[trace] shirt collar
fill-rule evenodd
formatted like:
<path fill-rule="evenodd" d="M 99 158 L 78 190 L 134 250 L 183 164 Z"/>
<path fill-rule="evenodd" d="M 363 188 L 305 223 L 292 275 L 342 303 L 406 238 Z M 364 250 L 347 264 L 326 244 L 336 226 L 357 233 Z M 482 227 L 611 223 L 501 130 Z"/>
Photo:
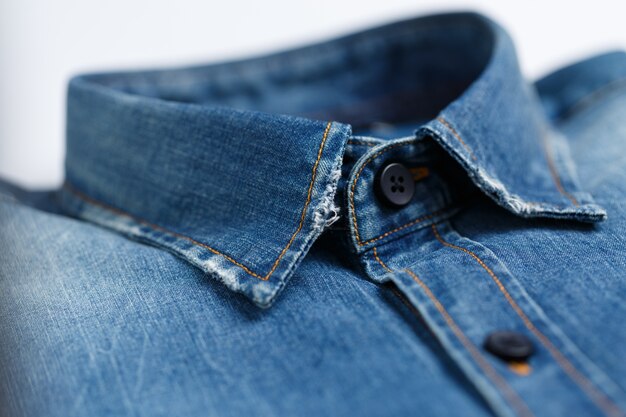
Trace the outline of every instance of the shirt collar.
<path fill-rule="evenodd" d="M 377 88 L 394 88 L 392 100 L 407 102 L 407 112 L 429 111 L 411 94 L 401 94 L 404 83 L 409 83 L 443 110 L 418 130 L 417 136 L 430 135 L 461 163 L 475 183 L 504 207 L 519 215 L 575 218 L 592 222 L 603 218 L 605 214 L 578 185 L 564 139 L 550 129 L 532 92 L 521 76 L 511 41 L 502 29 L 485 18 L 470 13 L 427 17 L 398 23 L 310 47 L 266 57 L 232 63 L 184 69 L 84 75 L 71 80 L 68 95 L 66 185 L 61 195 L 66 210 L 77 216 L 107 226 L 142 241 L 168 249 L 263 307 L 270 305 L 337 210 L 334 197 L 342 166 L 343 152 L 354 125 L 373 110 L 383 117 L 389 99 L 369 101 L 366 96 L 378 94 Z M 372 84 L 379 70 L 385 76 L 384 60 L 418 66 L 421 58 L 439 60 L 456 98 L 427 87 L 425 81 L 380 79 L 380 85 Z M 484 62 L 480 70 L 446 67 L 446 49 L 453 49 L 458 37 L 467 35 L 459 28 L 468 28 Z M 318 121 L 310 117 L 285 116 L 285 112 L 333 118 L 342 122 Z M 444 51 L 433 52 L 432 42 L 440 42 Z M 359 86 L 359 77 L 371 81 Z"/>

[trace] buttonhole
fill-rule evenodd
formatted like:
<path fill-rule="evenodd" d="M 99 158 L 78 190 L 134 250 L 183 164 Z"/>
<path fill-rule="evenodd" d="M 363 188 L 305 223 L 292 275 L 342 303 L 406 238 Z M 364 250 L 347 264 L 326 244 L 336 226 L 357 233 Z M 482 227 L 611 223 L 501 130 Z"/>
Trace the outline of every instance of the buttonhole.
<path fill-rule="evenodd" d="M 430 174 L 429 168 L 425 166 L 420 166 L 416 167 L 413 167 L 409 169 L 413 177 L 413 180 L 417 182 L 428 177 Z"/>

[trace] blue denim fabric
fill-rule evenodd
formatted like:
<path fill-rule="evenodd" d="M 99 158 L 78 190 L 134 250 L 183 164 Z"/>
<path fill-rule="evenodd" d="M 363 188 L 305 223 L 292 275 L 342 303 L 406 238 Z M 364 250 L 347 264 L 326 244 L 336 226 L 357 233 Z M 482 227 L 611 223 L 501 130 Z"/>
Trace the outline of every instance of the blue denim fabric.
<path fill-rule="evenodd" d="M 626 237 L 626 54 L 618 51 L 583 60 L 531 84 L 521 74 L 511 39 L 501 27 L 479 14 L 459 13 L 413 19 L 276 55 L 216 65 L 178 69 L 81 75 L 71 80 L 68 91 L 66 181 L 60 190 L 31 192 L 3 183 L 0 190 L 0 416 L 332 415 L 387 416 L 624 416 L 626 408 Z M 398 209 L 383 204 L 375 191 L 378 171 L 389 161 L 402 162 L 414 176 L 415 194 L 407 205 Z M 497 330 L 514 331 L 530 339 L 535 353 L 525 362 L 504 361 L 483 347 L 486 336 Z"/>

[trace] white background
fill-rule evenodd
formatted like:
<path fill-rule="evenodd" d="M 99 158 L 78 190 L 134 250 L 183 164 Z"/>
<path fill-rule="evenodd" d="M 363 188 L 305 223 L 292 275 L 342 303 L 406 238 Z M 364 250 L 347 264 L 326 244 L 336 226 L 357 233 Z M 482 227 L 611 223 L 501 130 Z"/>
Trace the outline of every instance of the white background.
<path fill-rule="evenodd" d="M 84 71 L 201 63 L 261 53 L 323 39 L 380 23 L 432 12 L 456 9 L 474 9 L 490 15 L 506 27 L 515 39 L 525 75 L 534 78 L 563 64 L 604 50 L 626 48 L 625 10 L 622 1 L 522 1 L 492 0 L 458 2 L 405 0 L 360 1 L 320 0 L 301 2 L 294 0 L 257 0 L 245 2 L 240 0 L 203 1 L 115 0 L 100 1 L 78 0 L 0 0 L 0 177 L 30 188 L 58 186 L 62 181 L 64 149 L 64 105 L 65 85 L 70 75 Z"/>

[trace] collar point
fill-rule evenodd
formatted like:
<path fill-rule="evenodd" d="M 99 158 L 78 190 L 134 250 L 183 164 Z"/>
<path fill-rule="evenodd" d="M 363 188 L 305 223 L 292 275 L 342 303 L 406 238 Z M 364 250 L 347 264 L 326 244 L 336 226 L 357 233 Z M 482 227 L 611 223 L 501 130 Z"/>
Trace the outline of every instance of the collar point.
<path fill-rule="evenodd" d="M 587 202 L 573 202 L 559 203 L 530 201 L 522 198 L 516 195 L 501 195 L 496 198 L 496 202 L 518 216 L 526 218 L 549 218 L 563 220 L 570 220 L 588 223 L 596 223 L 601 222 L 607 219 L 607 214 L 606 210 L 592 201 L 582 200 Z"/>

